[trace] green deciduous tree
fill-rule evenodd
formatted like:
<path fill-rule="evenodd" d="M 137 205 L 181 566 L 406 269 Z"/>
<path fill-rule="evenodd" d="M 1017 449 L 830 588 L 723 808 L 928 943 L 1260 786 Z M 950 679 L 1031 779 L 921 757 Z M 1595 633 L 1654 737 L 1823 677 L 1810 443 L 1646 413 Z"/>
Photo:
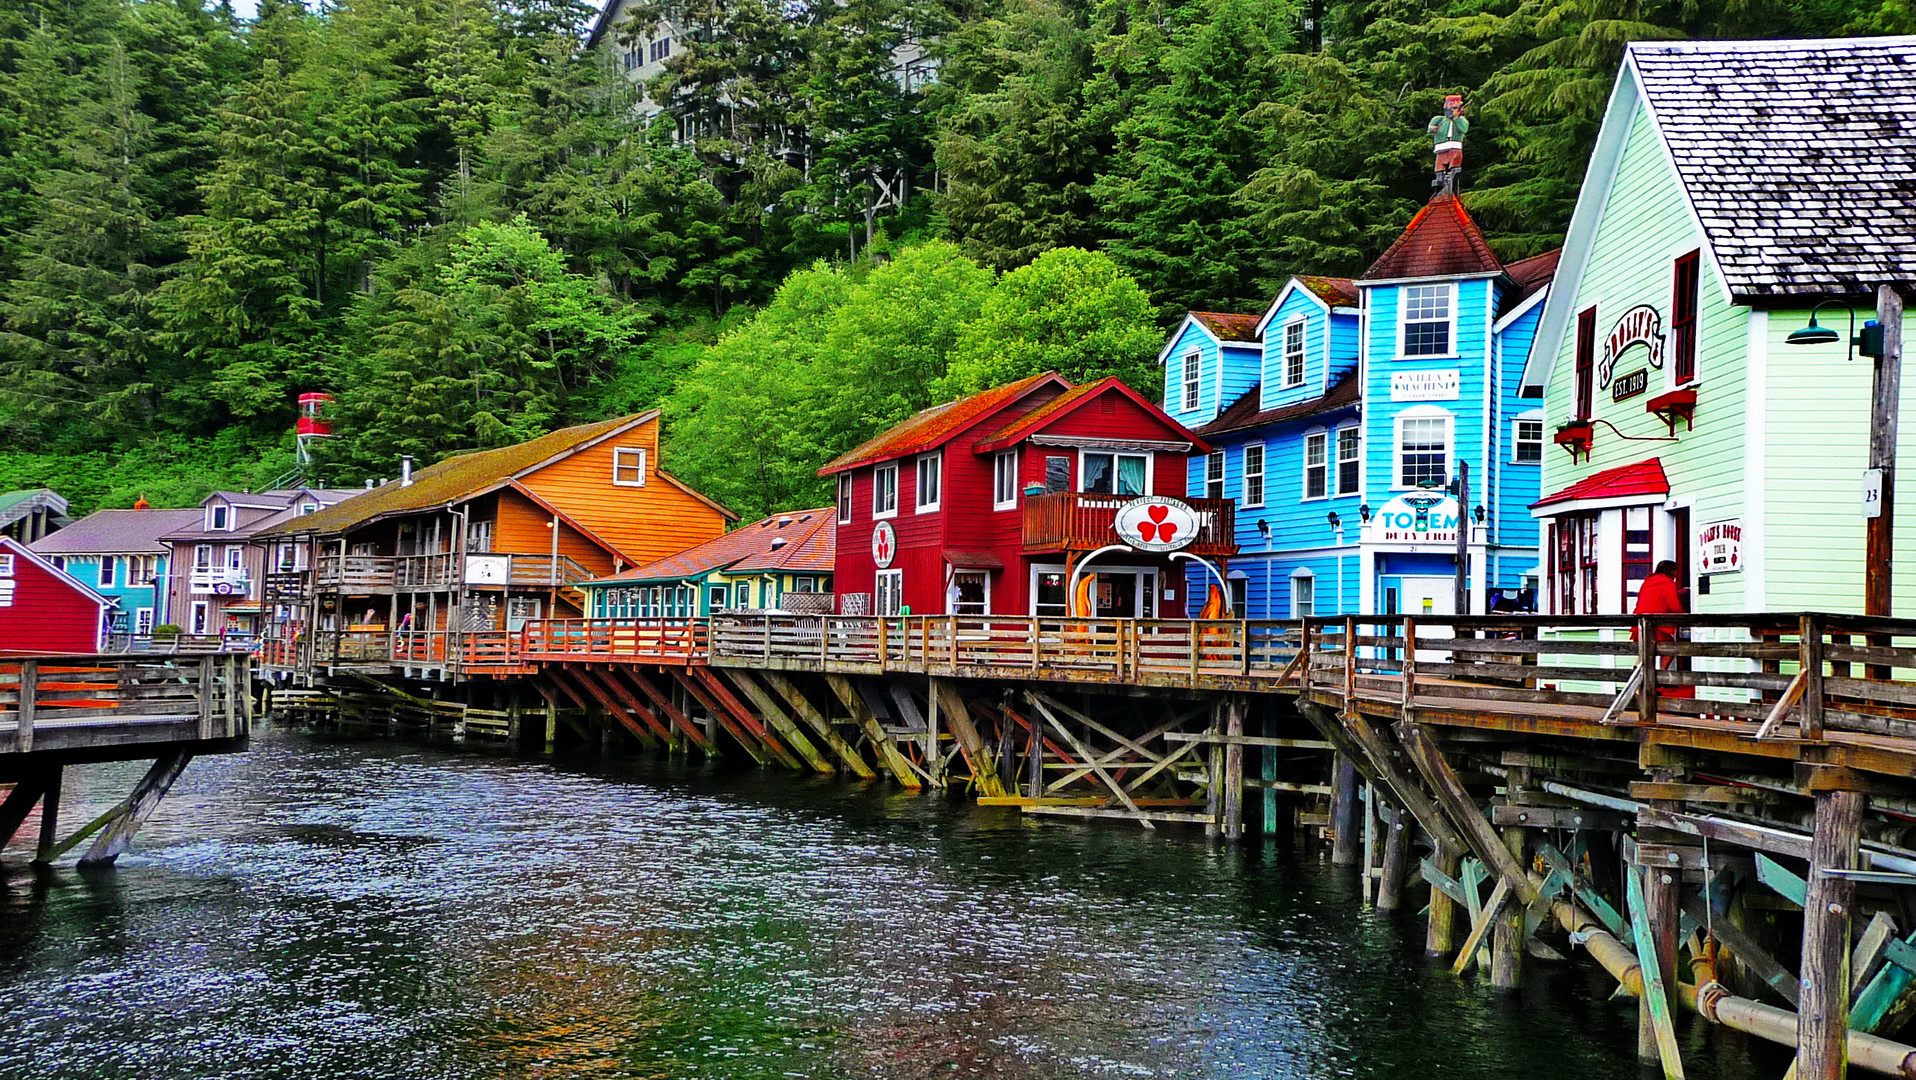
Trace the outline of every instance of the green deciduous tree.
<path fill-rule="evenodd" d="M 1117 376 L 1151 399 L 1162 390 L 1162 373 L 1154 360 L 1164 337 L 1147 293 L 1107 255 L 1075 248 L 1058 248 L 1005 275 L 984 302 L 977 317 L 964 324 L 951 353 L 946 389 L 949 396 L 970 393 L 1051 370 L 1076 383 Z"/>

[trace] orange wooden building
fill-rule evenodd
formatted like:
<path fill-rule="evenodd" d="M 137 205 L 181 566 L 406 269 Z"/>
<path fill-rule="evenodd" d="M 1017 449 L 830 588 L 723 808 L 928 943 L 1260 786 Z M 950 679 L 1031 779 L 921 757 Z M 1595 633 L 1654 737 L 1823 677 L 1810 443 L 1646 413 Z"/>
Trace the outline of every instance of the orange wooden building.
<path fill-rule="evenodd" d="M 602 578 L 719 536 L 737 516 L 659 468 L 659 414 L 655 411 L 560 430 L 521 444 L 454 456 L 415 473 L 406 465 L 399 476 L 349 501 L 276 526 L 258 539 L 267 542 L 307 539 L 306 545 L 287 545 L 305 562 L 269 569 L 266 595 L 269 623 L 264 659 L 268 666 L 309 669 L 341 666 L 404 669 L 411 674 L 436 675 L 503 663 L 506 636 L 529 620 L 582 614 L 581 581 Z"/>

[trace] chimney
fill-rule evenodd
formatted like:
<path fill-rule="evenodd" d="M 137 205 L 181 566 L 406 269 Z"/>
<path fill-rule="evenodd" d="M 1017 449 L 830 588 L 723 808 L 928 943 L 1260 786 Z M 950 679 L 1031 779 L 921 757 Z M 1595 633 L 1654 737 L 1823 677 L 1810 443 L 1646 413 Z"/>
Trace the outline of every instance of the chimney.
<path fill-rule="evenodd" d="M 365 489 L 372 490 L 375 486 L 376 481 L 372 478 L 367 478 L 364 483 Z"/>
<path fill-rule="evenodd" d="M 413 460 L 412 455 L 401 455 L 401 465 L 400 482 L 401 486 L 410 486 L 412 482 Z"/>

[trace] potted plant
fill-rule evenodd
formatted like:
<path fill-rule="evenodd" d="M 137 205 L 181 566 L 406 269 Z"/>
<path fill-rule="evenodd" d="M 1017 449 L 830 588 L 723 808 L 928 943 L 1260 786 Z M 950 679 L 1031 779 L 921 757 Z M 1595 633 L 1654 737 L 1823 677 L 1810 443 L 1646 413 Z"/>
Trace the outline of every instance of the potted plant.
<path fill-rule="evenodd" d="M 169 649 L 176 647 L 179 638 L 183 632 L 182 627 L 169 623 L 165 623 L 154 626 L 150 634 L 154 648 Z"/>

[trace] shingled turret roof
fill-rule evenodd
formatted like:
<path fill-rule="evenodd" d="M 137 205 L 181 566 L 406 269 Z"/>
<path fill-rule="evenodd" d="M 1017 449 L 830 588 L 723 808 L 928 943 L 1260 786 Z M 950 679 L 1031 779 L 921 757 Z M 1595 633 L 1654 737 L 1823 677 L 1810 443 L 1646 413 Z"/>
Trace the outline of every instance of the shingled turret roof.
<path fill-rule="evenodd" d="M 1787 41 L 1638 42 L 1630 45 L 1628 58 L 1731 294 L 1742 302 L 1768 297 L 1862 293 L 1882 284 L 1916 282 L 1916 36 Z"/>
<path fill-rule="evenodd" d="M 1370 281 L 1502 273 L 1505 267 L 1491 251 L 1482 234 L 1454 192 L 1442 190 L 1414 216 L 1398 239 L 1358 280 Z"/>

